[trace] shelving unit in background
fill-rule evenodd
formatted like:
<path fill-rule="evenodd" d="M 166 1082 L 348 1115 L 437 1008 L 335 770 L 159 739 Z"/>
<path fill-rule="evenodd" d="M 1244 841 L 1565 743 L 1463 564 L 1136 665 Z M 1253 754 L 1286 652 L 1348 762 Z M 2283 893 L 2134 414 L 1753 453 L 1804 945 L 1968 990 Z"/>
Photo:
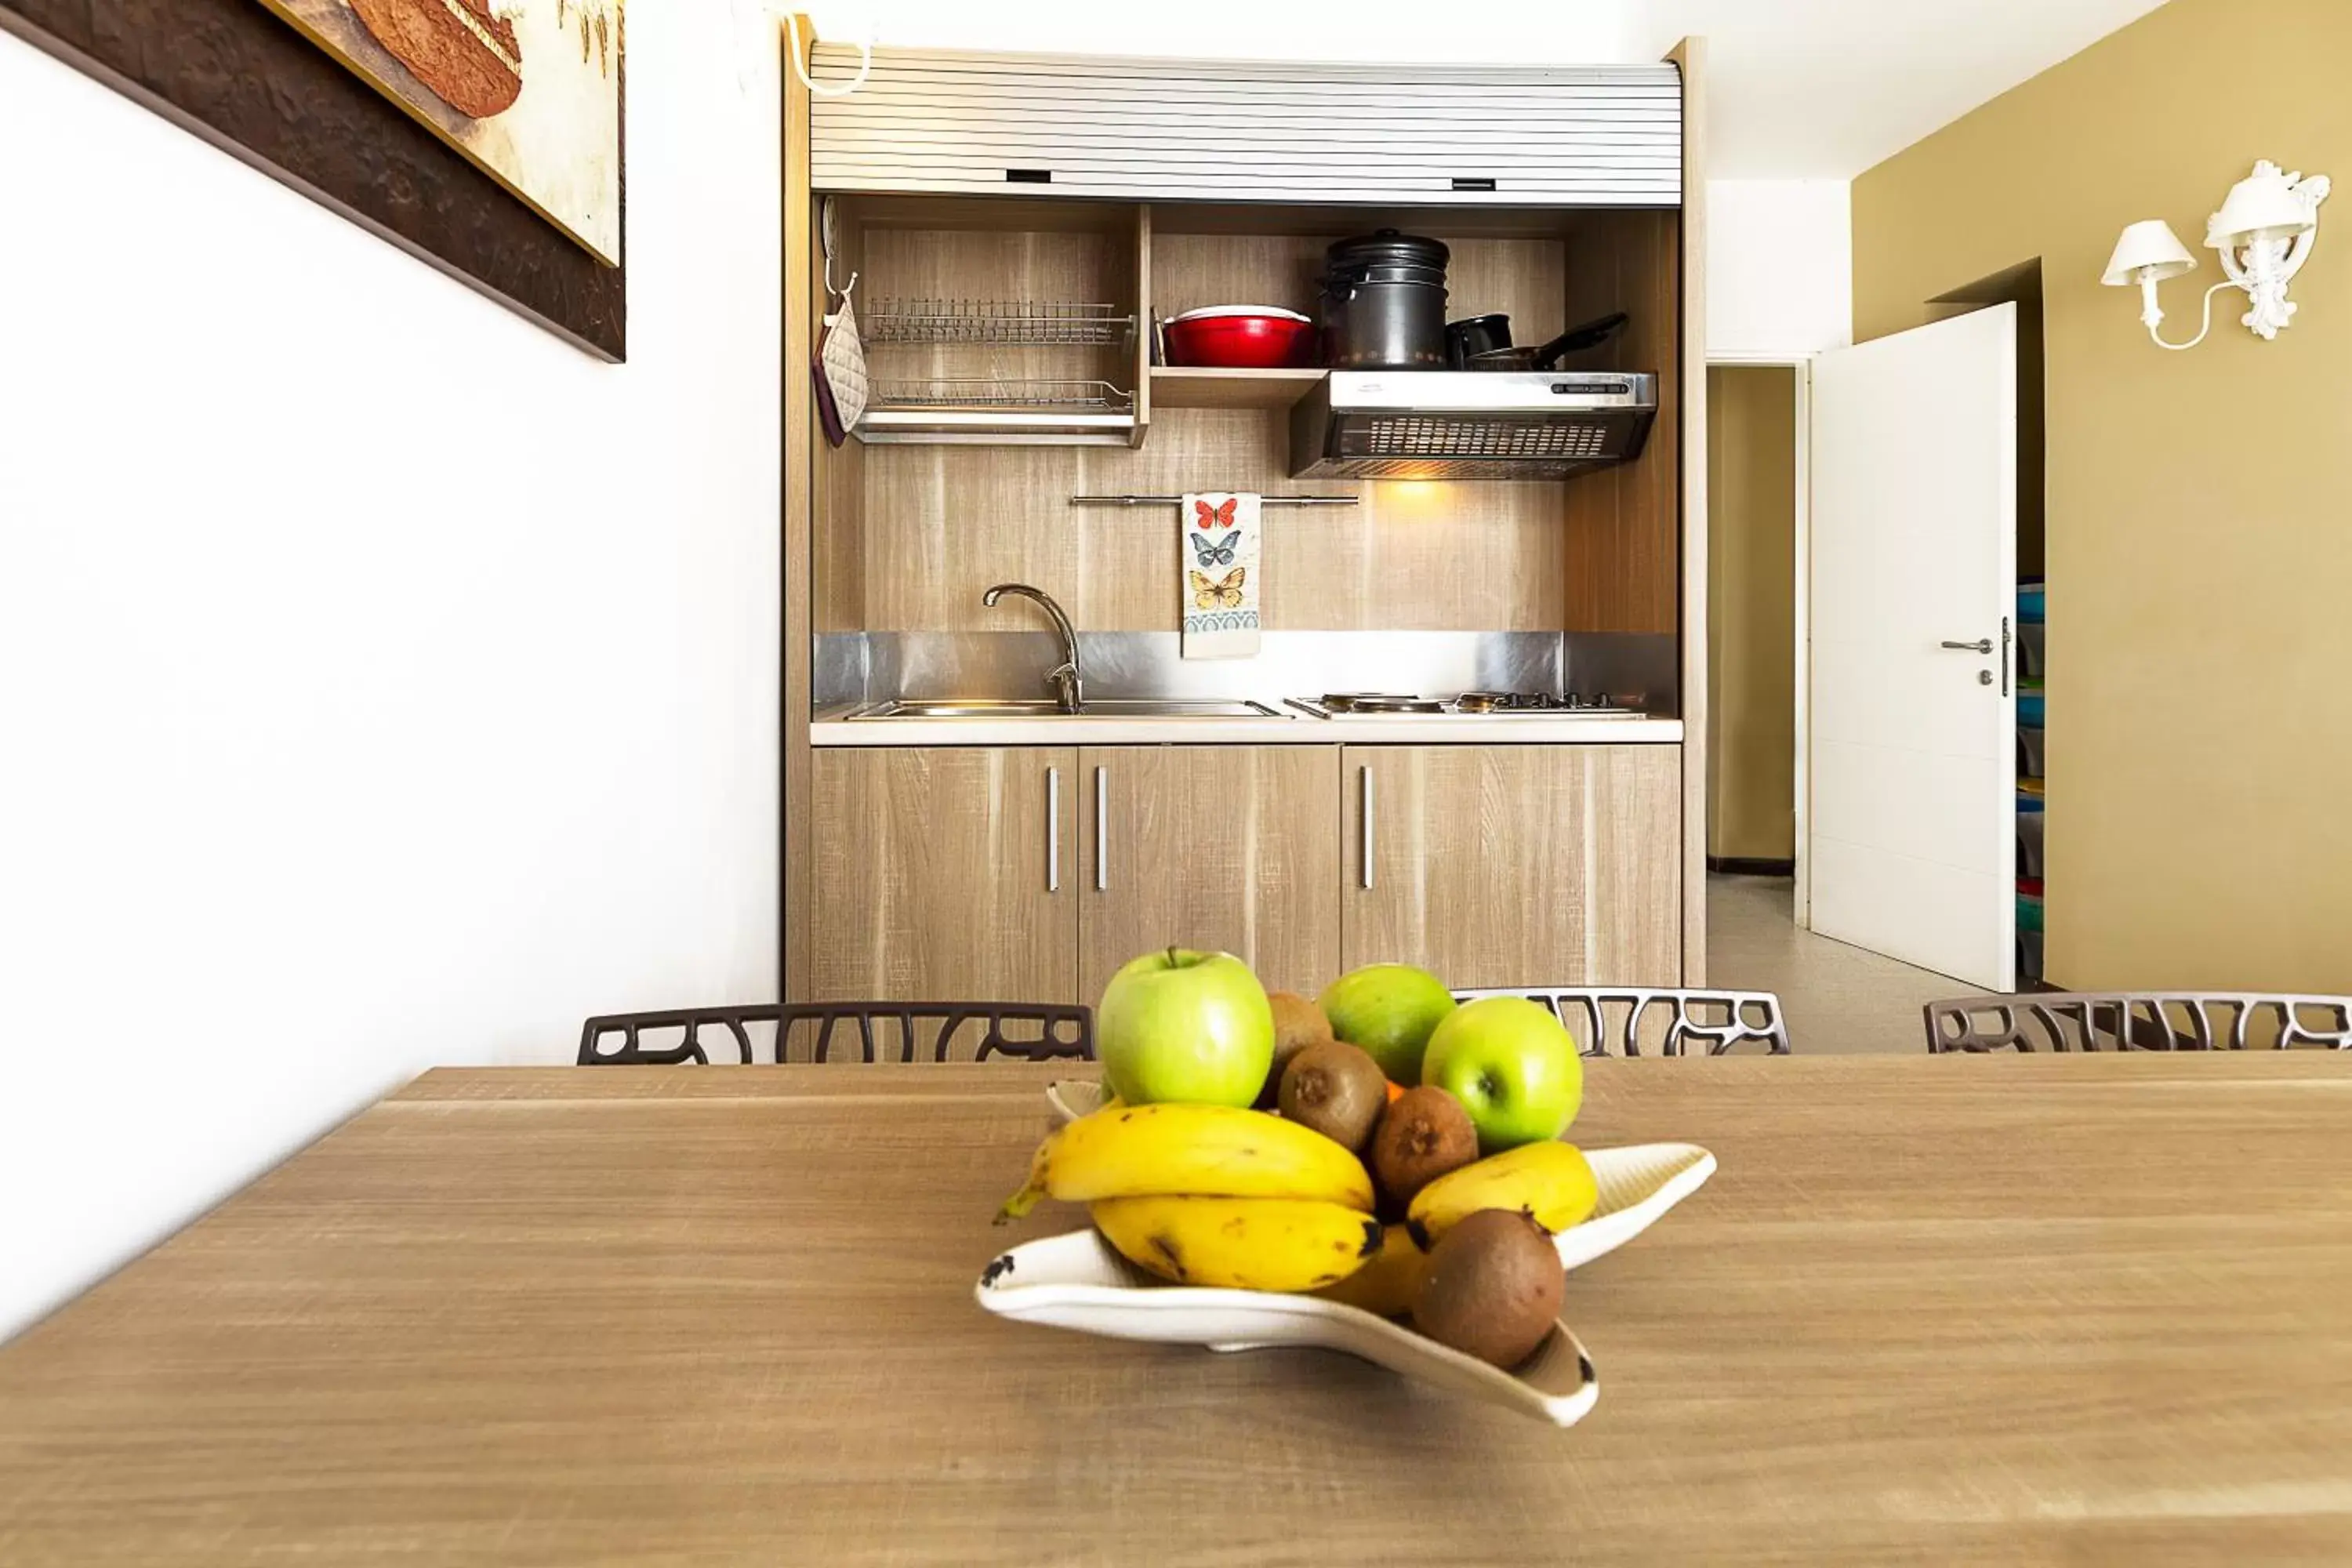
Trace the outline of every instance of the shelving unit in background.
<path fill-rule="evenodd" d="M 2021 577 L 2017 594 L 2018 672 L 2017 710 L 2018 785 L 2017 815 L 2018 988 L 2032 989 L 2042 984 L 2044 972 L 2043 926 L 2045 906 L 2043 853 L 2046 810 L 2045 778 L 2045 710 L 2046 628 L 2043 577 Z"/>

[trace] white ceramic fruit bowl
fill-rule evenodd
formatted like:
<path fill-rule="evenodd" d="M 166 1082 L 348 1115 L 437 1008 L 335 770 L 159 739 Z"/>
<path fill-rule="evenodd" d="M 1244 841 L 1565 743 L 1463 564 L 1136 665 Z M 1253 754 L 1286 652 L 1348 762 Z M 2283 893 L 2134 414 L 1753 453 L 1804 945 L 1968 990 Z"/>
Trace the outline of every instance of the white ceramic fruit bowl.
<path fill-rule="evenodd" d="M 1564 1323 L 1556 1323 L 1530 1359 L 1510 1373 L 1499 1370 L 1360 1309 L 1307 1296 L 1162 1285 L 1119 1256 L 1091 1228 L 1027 1242 L 1002 1254 L 988 1266 L 974 1289 L 980 1306 L 1003 1318 L 1128 1340 L 1199 1345 L 1223 1352 L 1310 1345 L 1345 1352 L 1413 1378 L 1568 1427 L 1594 1407 L 1600 1390 L 1588 1352 Z"/>
<path fill-rule="evenodd" d="M 1704 1148 L 1689 1143 L 1656 1143 L 1619 1148 L 1585 1150 L 1599 1188 L 1593 1215 L 1553 1237 L 1564 1268 L 1573 1269 L 1610 1253 L 1639 1235 L 1707 1181 L 1717 1166 L 1714 1155 Z M 1048 1086 L 1047 1095 L 1057 1121 L 1067 1121 L 1099 1109 L 1108 1097 L 1098 1081 L 1059 1080 Z"/>

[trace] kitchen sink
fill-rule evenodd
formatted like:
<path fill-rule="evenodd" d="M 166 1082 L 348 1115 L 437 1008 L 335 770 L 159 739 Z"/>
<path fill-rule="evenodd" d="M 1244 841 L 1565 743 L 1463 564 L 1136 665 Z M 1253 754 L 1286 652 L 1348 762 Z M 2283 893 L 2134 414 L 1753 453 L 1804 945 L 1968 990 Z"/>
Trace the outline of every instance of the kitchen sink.
<path fill-rule="evenodd" d="M 948 699 L 944 700 L 890 700 L 850 713 L 851 720 L 1069 718 L 1076 719 L 1148 718 L 1282 719 L 1287 716 L 1268 706 L 1243 700 L 1188 699 L 1107 699 L 1084 701 L 1078 714 L 1065 713 L 1054 701 L 1044 700 Z"/>
<path fill-rule="evenodd" d="M 879 719 L 993 719 L 1065 716 L 1052 700 L 893 700 L 855 711 L 848 716 L 856 720 Z"/>
<path fill-rule="evenodd" d="M 1082 716 L 1117 717 L 1220 718 L 1285 718 L 1278 710 L 1246 700 L 1184 699 L 1130 699 L 1090 700 L 1082 703 Z"/>

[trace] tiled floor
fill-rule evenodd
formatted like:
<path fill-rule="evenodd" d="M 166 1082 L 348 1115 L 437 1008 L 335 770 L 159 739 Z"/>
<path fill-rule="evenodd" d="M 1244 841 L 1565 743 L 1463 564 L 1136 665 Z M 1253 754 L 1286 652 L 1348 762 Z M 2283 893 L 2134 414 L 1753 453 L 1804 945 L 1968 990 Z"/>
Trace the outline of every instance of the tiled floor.
<path fill-rule="evenodd" d="M 1799 930 L 1790 918 L 1792 882 L 1784 879 L 1710 876 L 1708 889 L 1708 981 L 1728 988 L 1775 991 L 1781 998 L 1794 1049 L 1806 1055 L 1925 1051 L 1921 1006 L 1930 1000 L 1970 994 L 1971 985 Z"/>

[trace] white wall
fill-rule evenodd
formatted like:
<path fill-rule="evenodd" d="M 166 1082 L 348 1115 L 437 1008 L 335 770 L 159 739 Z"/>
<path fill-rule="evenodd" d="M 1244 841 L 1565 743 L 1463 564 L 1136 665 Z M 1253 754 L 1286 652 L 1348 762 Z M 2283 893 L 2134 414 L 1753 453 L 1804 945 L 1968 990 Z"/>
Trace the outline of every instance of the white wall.
<path fill-rule="evenodd" d="M 1850 183 L 1843 180 L 1715 180 L 1708 184 L 1706 336 L 1709 357 L 1795 358 L 1850 345 L 1852 339 L 1852 271 Z"/>
<path fill-rule="evenodd" d="M 566 1061 L 587 1011 L 772 995 L 776 920 L 779 221 L 774 71 L 746 16 L 715 5 L 635 7 L 629 66 L 630 363 L 607 367 L 4 33 L 0 41 L 0 1337 L 151 1243 L 339 1120 L 432 1063 Z"/>
<path fill-rule="evenodd" d="M 813 15 L 821 36 L 829 40 L 949 48 L 1138 55 L 1202 58 L 1339 59 L 1526 63 L 1643 58 L 1653 27 L 1646 0 L 1479 0 L 1434 17 L 1424 8 L 1360 4 L 1337 12 L 1327 6 L 1249 0 L 1202 0 L 1173 5 L 1102 4 L 1100 0 L 1024 0 L 1019 5 L 946 0 L 795 0 L 791 7 Z M 739 9 L 763 3 L 782 9 L 784 0 L 730 0 Z"/>

